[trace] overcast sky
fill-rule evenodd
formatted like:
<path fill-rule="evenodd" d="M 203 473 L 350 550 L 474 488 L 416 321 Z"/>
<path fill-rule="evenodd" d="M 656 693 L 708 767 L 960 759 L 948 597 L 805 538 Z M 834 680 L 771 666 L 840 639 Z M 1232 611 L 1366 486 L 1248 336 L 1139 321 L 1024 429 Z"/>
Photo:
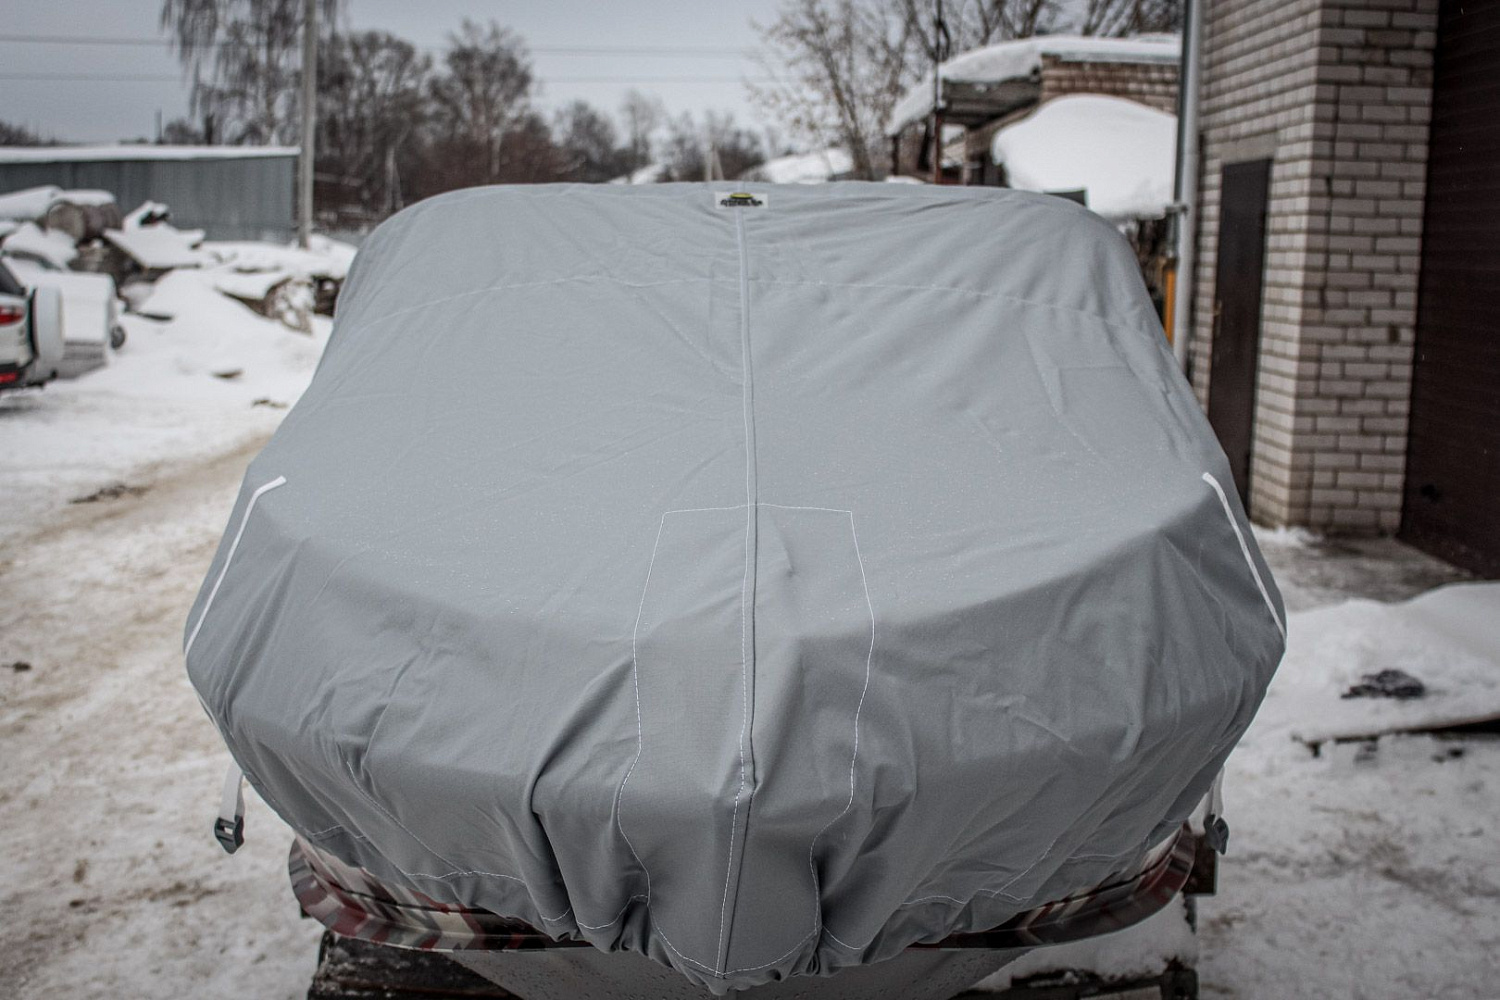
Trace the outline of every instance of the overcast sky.
<path fill-rule="evenodd" d="M 520 33 L 532 48 L 536 73 L 542 84 L 540 102 L 548 109 L 581 97 L 613 113 L 625 91 L 633 87 L 660 96 L 672 112 L 729 109 L 746 127 L 762 127 L 740 80 L 761 73 L 753 59 L 737 54 L 585 54 L 545 51 L 557 47 L 741 49 L 758 43 L 750 19 L 770 20 L 778 0 L 532 0 L 348 0 L 347 28 L 380 28 L 436 50 L 464 17 L 496 21 Z M 181 84 L 179 68 L 158 26 L 161 0 L 4 0 L 5 15 L 0 21 L 1 118 L 66 141 L 99 142 L 154 136 L 158 110 L 167 121 L 187 113 L 187 88 Z M 9 40 L 22 34 L 127 40 L 162 39 L 162 44 L 102 45 Z"/>

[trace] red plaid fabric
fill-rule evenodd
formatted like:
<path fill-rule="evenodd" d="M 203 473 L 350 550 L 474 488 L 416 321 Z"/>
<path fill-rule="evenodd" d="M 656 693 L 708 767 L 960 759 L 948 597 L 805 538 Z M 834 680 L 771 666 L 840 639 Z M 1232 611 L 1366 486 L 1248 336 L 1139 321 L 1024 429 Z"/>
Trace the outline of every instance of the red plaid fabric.
<path fill-rule="evenodd" d="M 384 885 L 363 869 L 346 865 L 298 837 L 292 845 L 289 869 L 294 892 L 304 912 L 338 935 L 397 947 L 437 951 L 530 949 L 591 946 L 586 941 L 553 939 L 521 920 L 444 904 L 404 887 Z M 1193 867 L 1195 838 L 1186 826 L 1151 851 L 1135 871 L 1020 914 L 992 930 L 953 935 L 937 943 L 912 946 L 925 949 L 1002 949 L 1027 948 L 1078 940 L 1128 927 L 1159 911 L 1182 889 Z"/>

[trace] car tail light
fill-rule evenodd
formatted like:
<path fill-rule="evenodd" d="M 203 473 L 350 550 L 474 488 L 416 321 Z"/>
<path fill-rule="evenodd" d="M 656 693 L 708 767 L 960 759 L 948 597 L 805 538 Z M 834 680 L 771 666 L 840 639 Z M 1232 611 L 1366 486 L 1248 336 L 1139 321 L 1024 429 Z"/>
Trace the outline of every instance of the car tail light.
<path fill-rule="evenodd" d="M 0 374 L 0 385 L 7 384 L 16 381 L 19 376 L 19 372 L 4 372 Z"/>
<path fill-rule="evenodd" d="M 25 307 L 5 304 L 0 304 L 0 325 L 8 325 L 19 322 L 25 318 Z"/>

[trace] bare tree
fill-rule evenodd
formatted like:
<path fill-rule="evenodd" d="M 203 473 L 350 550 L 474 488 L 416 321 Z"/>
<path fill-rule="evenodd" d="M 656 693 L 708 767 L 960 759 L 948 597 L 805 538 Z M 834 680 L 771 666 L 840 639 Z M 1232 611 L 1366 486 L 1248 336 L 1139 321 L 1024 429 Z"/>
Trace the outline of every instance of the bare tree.
<path fill-rule="evenodd" d="M 47 140 L 34 130 L 24 125 L 0 121 L 0 146 L 39 146 L 56 144 L 54 140 Z"/>
<path fill-rule="evenodd" d="M 703 130 L 707 150 L 717 157 L 725 179 L 735 179 L 766 160 L 766 151 L 759 136 L 750 130 L 739 127 L 730 112 L 718 113 L 709 110 L 705 115 Z"/>
<path fill-rule="evenodd" d="M 819 146 L 838 145 L 850 151 L 854 177 L 870 179 L 876 176 L 874 151 L 892 107 L 916 73 L 913 29 L 909 19 L 881 6 L 858 0 L 784 0 L 775 21 L 758 28 L 769 54 L 762 60 L 775 82 L 767 85 L 749 85 L 753 100 L 803 140 Z"/>
<path fill-rule="evenodd" d="M 766 160 L 760 138 L 752 132 L 736 125 L 732 113 L 705 112 L 702 124 L 698 123 L 689 112 L 668 122 L 668 133 L 662 154 L 667 168 L 663 180 L 698 181 L 705 179 L 711 156 L 717 158 L 724 179 L 733 179 Z"/>
<path fill-rule="evenodd" d="M 431 59 L 419 53 L 410 42 L 384 32 L 368 31 L 335 36 L 326 41 L 320 55 L 318 172 L 336 180 L 341 198 L 319 200 L 321 204 L 352 204 L 367 215 L 377 215 L 398 209 L 403 203 L 401 176 L 413 162 L 417 136 L 426 121 L 425 86 L 431 71 Z"/>
<path fill-rule="evenodd" d="M 1180 31 L 1182 24 L 1183 0 L 1085 0 L 1078 27 L 1079 32 L 1084 35 L 1107 36 L 1121 36 L 1143 33 Z"/>
<path fill-rule="evenodd" d="M 299 50 L 303 10 L 302 0 L 163 0 L 160 23 L 171 35 L 174 50 L 192 82 L 191 103 L 194 113 L 214 121 L 217 135 L 232 143 L 295 142 L 299 125 L 295 109 L 296 89 L 300 76 Z M 332 24 L 345 0 L 319 0 L 323 23 Z"/>
<path fill-rule="evenodd" d="M 609 180 L 625 170 L 624 163 L 627 153 L 618 147 L 615 126 L 605 115 L 583 100 L 576 100 L 559 111 L 554 122 L 554 142 L 557 147 L 560 179 L 582 182 L 600 182 Z"/>
<path fill-rule="evenodd" d="M 506 134 L 529 113 L 533 77 L 529 55 L 522 39 L 493 21 L 483 26 L 465 18 L 458 33 L 449 35 L 449 47 L 443 58 L 444 71 L 431 81 L 430 94 L 437 123 L 450 139 L 464 141 L 485 159 L 484 183 L 499 179 L 502 157 L 502 147 Z"/>
<path fill-rule="evenodd" d="M 666 118 L 665 110 L 659 99 L 631 89 L 626 95 L 621 107 L 621 116 L 624 120 L 626 161 L 623 166 L 626 173 L 637 171 L 652 161 L 652 145 L 655 134 L 662 126 Z"/>
<path fill-rule="evenodd" d="M 1059 11 L 1057 0 L 950 0 L 944 7 L 944 19 L 951 42 L 951 50 L 954 54 L 997 42 L 1030 37 L 1056 28 Z M 934 20 L 934 6 L 931 0 L 889 0 L 896 15 L 908 23 L 918 49 L 930 65 L 937 60 L 940 43 Z"/>

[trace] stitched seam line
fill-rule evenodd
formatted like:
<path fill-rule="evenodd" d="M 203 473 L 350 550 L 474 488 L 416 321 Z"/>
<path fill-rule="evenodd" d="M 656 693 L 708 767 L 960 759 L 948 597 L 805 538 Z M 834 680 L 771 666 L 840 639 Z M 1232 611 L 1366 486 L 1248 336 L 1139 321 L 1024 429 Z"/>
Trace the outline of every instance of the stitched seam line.
<path fill-rule="evenodd" d="M 740 779 L 732 812 L 717 954 L 717 972 L 722 973 L 727 963 L 726 932 L 729 921 L 728 901 L 735 860 L 734 854 L 741 796 L 745 797 L 747 817 L 753 790 L 746 796 L 746 754 L 749 738 L 751 707 L 750 669 L 754 654 L 754 629 L 755 571 L 758 520 L 753 389 L 753 372 L 748 312 L 749 300 L 749 272 L 742 212 L 734 212 L 735 236 L 739 262 L 740 327 L 742 346 L 742 400 L 746 461 L 746 489 L 745 566 L 742 581 L 741 606 L 741 624 L 742 724 L 739 740 L 739 759 Z"/>
<path fill-rule="evenodd" d="M 1238 542 L 1243 557 L 1249 569 L 1255 584 L 1283 640 L 1286 640 L 1286 629 L 1271 599 L 1257 567 L 1252 557 L 1242 530 L 1234 516 L 1225 491 L 1214 476 L 1205 471 L 1201 477 L 1213 490 L 1216 494 Z"/>
<path fill-rule="evenodd" d="M 653 547 L 632 635 L 632 679 L 635 697 L 638 742 L 637 753 L 622 781 L 615 798 L 615 816 L 617 828 L 646 877 L 647 889 L 645 900 L 648 917 L 650 913 L 652 888 L 649 870 L 636 851 L 624 829 L 621 817 L 621 808 L 624 790 L 643 753 L 643 730 L 638 675 L 638 631 L 661 538 L 664 530 L 665 518 L 670 511 L 662 514 L 655 542 Z"/>
<path fill-rule="evenodd" d="M 285 484 L 286 480 L 284 476 L 279 477 L 257 488 L 250 496 L 236 532 L 214 584 L 210 591 L 198 620 L 184 645 L 183 655 L 186 657 L 195 641 L 226 575 L 248 524 L 250 516 L 259 498 L 266 493 Z"/>

